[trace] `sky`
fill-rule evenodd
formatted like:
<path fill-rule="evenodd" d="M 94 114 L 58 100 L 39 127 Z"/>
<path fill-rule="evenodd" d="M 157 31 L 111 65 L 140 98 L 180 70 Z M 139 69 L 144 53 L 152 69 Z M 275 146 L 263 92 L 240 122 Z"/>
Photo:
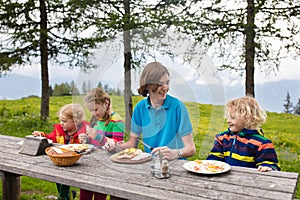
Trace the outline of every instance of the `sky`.
<path fill-rule="evenodd" d="M 171 75 L 171 86 L 170 93 L 185 101 L 191 101 L 211 104 L 224 104 L 229 98 L 236 98 L 244 95 L 244 84 L 245 78 L 232 71 L 226 71 L 220 72 L 216 70 L 213 62 L 209 57 L 206 63 L 210 63 L 210 67 L 205 67 L 211 70 L 197 70 L 190 66 L 182 65 L 180 60 L 175 61 L 163 58 L 162 63 L 169 68 Z M 115 88 L 123 88 L 123 71 L 122 60 L 120 59 L 113 63 L 109 64 L 100 70 L 95 70 L 89 74 L 85 74 L 76 69 L 71 70 L 66 67 L 50 66 L 49 73 L 49 79 L 52 86 L 56 83 L 69 82 L 74 79 L 80 90 L 83 81 L 90 80 L 93 85 L 91 86 L 95 88 L 99 81 Z M 283 60 L 277 74 L 269 74 L 266 78 L 265 74 L 256 70 L 255 77 L 255 87 L 278 82 L 290 80 L 299 81 L 300 87 L 300 60 Z M 40 80 L 40 65 L 34 65 L 30 67 L 19 67 L 14 69 L 8 76 L 0 78 L 0 83 L 2 84 L 15 74 L 34 78 Z M 267 103 L 263 103 L 268 110 L 280 113 L 283 109 L 284 98 L 287 91 L 282 91 L 277 100 L 277 105 L 270 105 Z M 136 91 L 138 87 L 139 75 L 140 71 L 132 74 L 132 91 Z M 12 99 L 23 98 L 22 93 L 16 90 L 13 97 L 6 96 L 0 92 L 0 98 Z M 300 97 L 300 93 L 293 93 L 291 89 L 290 93 L 294 106 Z M 19 91 L 23 86 L 25 91 L 29 88 L 34 89 L 33 85 L 27 85 L 26 81 L 18 87 Z M 16 85 L 6 85 L 7 90 L 14 91 Z M 40 96 L 40 84 L 35 90 L 35 95 Z M 268 91 L 256 91 L 256 94 L 262 93 L 268 95 Z M 262 99 L 267 98 L 260 95 Z M 217 86 L 211 86 L 215 84 Z M 270 101 L 266 99 L 264 101 Z"/>
<path fill-rule="evenodd" d="M 216 69 L 215 62 L 210 57 L 206 55 L 200 59 L 198 52 L 203 52 L 200 46 L 192 46 L 190 39 L 176 39 L 177 35 L 173 33 L 169 33 L 161 42 L 169 45 L 165 48 L 176 55 L 173 59 L 158 52 L 155 53 L 156 59 L 164 64 L 169 69 L 171 76 L 171 84 L 170 93 L 184 101 L 192 101 L 201 103 L 218 104 L 224 105 L 226 101 L 232 98 L 236 98 L 244 95 L 244 88 L 245 77 L 231 70 L 226 70 L 221 72 Z M 99 49 L 94 52 L 94 56 L 89 60 L 100 67 L 87 74 L 82 72 L 77 68 L 71 70 L 64 66 L 49 65 L 49 79 L 52 86 L 56 83 L 70 82 L 74 80 L 80 90 L 84 80 L 92 83 L 91 87 L 96 87 L 98 82 L 108 84 L 114 88 L 123 88 L 123 53 L 121 40 L 116 39 L 108 42 L 108 47 Z M 290 89 L 292 99 L 295 104 L 300 95 L 300 91 L 290 87 L 295 87 L 295 82 L 300 84 L 300 60 L 285 59 L 281 61 L 278 73 L 272 73 L 267 76 L 256 68 L 255 75 L 255 91 L 258 99 L 267 110 L 278 112 L 282 111 L 283 103 L 286 94 Z M 6 76 L 0 78 L 0 99 L 15 99 L 24 97 L 24 91 L 27 96 L 32 94 L 40 96 L 41 93 L 40 88 L 40 67 L 37 63 L 30 66 L 20 67 L 15 68 Z M 32 83 L 28 80 L 24 81 L 20 80 L 20 85 L 10 83 L 8 79 L 13 79 L 13 75 L 20 75 L 36 79 Z M 132 91 L 135 92 L 138 87 L 140 71 L 135 72 L 137 73 L 132 73 Z M 184 52 L 189 52 L 191 62 L 188 64 L 183 63 Z M 153 61 L 153 58 L 145 57 L 149 61 Z M 288 85 L 292 80 L 294 85 L 290 86 Z M 103 43 L 102 47 L 107 45 Z M 3 87 L 4 83 L 7 86 Z"/>
<path fill-rule="evenodd" d="M 289 59 L 281 60 L 281 64 L 277 73 L 272 73 L 267 76 L 263 73 L 258 70 L 255 71 L 255 84 L 263 84 L 270 81 L 274 82 L 282 80 L 300 80 L 300 60 Z M 50 80 L 62 78 L 67 78 L 72 79 L 81 73 L 79 68 L 72 69 L 67 68 L 69 67 L 56 66 L 49 66 L 49 76 Z M 14 68 L 9 74 L 19 74 L 40 79 L 41 74 L 40 69 L 40 65 L 36 64 L 31 66 L 19 67 Z M 230 73 L 228 70 L 224 72 L 218 72 L 219 75 L 222 76 L 222 81 L 226 84 L 230 84 L 228 81 L 232 82 L 231 84 L 239 84 L 244 81 L 244 77 L 236 72 L 230 71 Z M 116 65 L 122 65 L 122 61 L 117 61 Z M 236 81 L 230 81 L 233 77 Z M 7 77 L 1 77 L 1 79 L 5 79 Z M 122 69 L 122 66 L 119 68 Z M 183 69 L 186 70 L 186 68 Z M 178 70 L 180 69 L 175 69 Z"/>

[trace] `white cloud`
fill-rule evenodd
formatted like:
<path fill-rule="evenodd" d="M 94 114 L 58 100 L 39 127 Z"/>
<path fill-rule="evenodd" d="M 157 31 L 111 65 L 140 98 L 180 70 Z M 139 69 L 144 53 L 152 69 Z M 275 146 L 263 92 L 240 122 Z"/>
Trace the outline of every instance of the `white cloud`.
<path fill-rule="evenodd" d="M 282 61 L 278 71 L 275 75 L 275 73 L 271 74 L 268 76 L 267 77 L 262 74 L 264 73 L 257 74 L 256 73 L 257 77 L 258 84 L 262 84 L 268 81 L 272 81 L 289 80 L 299 80 L 300 74 L 300 60 L 284 59 Z"/>
<path fill-rule="evenodd" d="M 78 74 L 80 70 L 75 68 L 76 69 L 69 69 L 68 67 L 62 66 L 49 66 L 49 76 L 50 82 L 54 79 L 59 79 L 59 78 L 63 79 L 67 78 L 68 79 L 74 79 Z M 11 73 L 27 76 L 36 78 L 40 79 L 41 75 L 41 66 L 36 64 L 34 64 L 30 66 L 26 66 L 18 67 L 14 68 Z"/>
<path fill-rule="evenodd" d="M 38 78 L 36 77 L 40 77 L 40 66 L 34 64 L 31 66 L 23 66 L 17 67 L 12 70 L 12 73 L 28 76 Z"/>
<path fill-rule="evenodd" d="M 258 69 L 255 70 L 255 75 L 254 77 L 255 85 L 262 85 L 266 83 L 272 82 L 276 82 L 284 80 L 299 80 L 300 78 L 300 59 L 298 60 L 286 59 L 282 61 L 278 71 L 274 72 L 270 72 L 268 75 L 267 73 Z M 225 70 L 218 72 L 221 78 L 224 85 L 229 86 L 234 86 L 245 83 L 245 72 L 241 73 L 242 72 L 237 72 L 233 70 Z"/>

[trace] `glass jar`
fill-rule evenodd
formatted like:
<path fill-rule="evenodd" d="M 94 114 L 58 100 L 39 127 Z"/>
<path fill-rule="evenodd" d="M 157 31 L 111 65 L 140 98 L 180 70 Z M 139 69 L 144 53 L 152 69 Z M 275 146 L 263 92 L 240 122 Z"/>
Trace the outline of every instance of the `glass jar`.
<path fill-rule="evenodd" d="M 162 157 L 159 151 L 157 154 L 153 155 L 153 158 L 151 166 L 151 171 L 152 175 L 156 177 L 157 178 L 166 178 L 170 177 L 169 170 L 169 164 L 168 160 L 162 158 Z"/>

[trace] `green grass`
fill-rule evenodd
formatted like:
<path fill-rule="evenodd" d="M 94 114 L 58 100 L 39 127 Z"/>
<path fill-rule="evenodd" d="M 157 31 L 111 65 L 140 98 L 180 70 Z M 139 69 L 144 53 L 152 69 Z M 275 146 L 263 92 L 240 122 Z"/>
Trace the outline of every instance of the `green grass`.
<path fill-rule="evenodd" d="M 24 137 L 31 134 L 35 130 L 40 130 L 46 132 L 51 132 L 53 124 L 58 122 L 57 112 L 60 107 L 68 103 L 83 103 L 83 97 L 80 96 L 76 97 L 50 97 L 50 114 L 48 122 L 43 122 L 39 120 L 40 104 L 40 98 L 32 97 L 19 100 L 0 100 L 0 134 L 6 135 L 10 135 L 18 137 Z M 299 139 L 300 121 L 300 117 L 288 114 L 268 112 L 268 118 L 266 124 L 264 124 L 263 129 L 266 137 L 270 138 L 273 142 L 278 155 L 282 171 L 296 172 L 300 174 L 300 144 Z M 201 104 L 190 102 L 185 102 L 188 109 L 194 130 L 194 140 L 196 145 L 197 151 L 195 155 L 188 159 L 205 159 L 212 146 L 215 134 L 228 128 L 223 117 L 223 106 Z M 56 188 L 55 183 L 40 180 L 27 177 L 21 177 L 21 199 L 44 199 L 45 196 L 52 195 L 56 196 Z M 123 97 L 117 96 L 112 96 L 112 101 L 113 109 L 124 118 L 125 113 Z M 142 98 L 135 95 L 133 98 L 133 106 Z M 300 199 L 300 183 L 298 185 L 295 197 Z M 86 117 L 88 121 L 92 114 L 86 110 Z M 2 195 L 2 190 L 0 190 L 0 195 Z M 1 189 L 3 184 L 0 183 Z M 125 139 L 129 137 L 127 135 Z M 77 190 L 78 188 L 73 188 Z"/>

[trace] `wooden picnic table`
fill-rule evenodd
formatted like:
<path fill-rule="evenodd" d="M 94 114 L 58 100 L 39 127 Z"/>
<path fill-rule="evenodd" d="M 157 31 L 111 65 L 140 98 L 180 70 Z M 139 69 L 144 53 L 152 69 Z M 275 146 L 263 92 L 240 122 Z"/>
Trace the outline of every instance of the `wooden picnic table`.
<path fill-rule="evenodd" d="M 24 139 L 21 138 L 0 135 L 0 170 L 2 177 L 2 200 L 16 200 L 20 199 L 20 176 L 27 176 L 52 182 L 59 183 L 108 194 L 116 197 L 128 199 L 189 199 L 237 199 L 242 200 L 247 199 L 251 200 L 260 199 L 276 199 L 280 200 L 289 199 L 293 199 L 298 179 L 298 173 L 273 171 L 271 172 L 260 172 L 255 169 L 237 167 L 233 167 L 228 172 L 216 175 L 205 175 L 197 174 L 187 171 L 182 167 L 184 163 L 189 161 L 180 160 L 170 161 L 170 178 L 164 179 L 155 178 L 150 172 L 150 162 L 139 164 L 121 164 L 113 162 L 109 159 L 111 154 L 102 150 L 97 150 L 89 154 L 82 156 L 76 165 L 68 167 L 60 167 L 56 166 L 52 163 L 47 155 L 33 156 L 19 153 L 20 147 L 19 143 Z"/>

